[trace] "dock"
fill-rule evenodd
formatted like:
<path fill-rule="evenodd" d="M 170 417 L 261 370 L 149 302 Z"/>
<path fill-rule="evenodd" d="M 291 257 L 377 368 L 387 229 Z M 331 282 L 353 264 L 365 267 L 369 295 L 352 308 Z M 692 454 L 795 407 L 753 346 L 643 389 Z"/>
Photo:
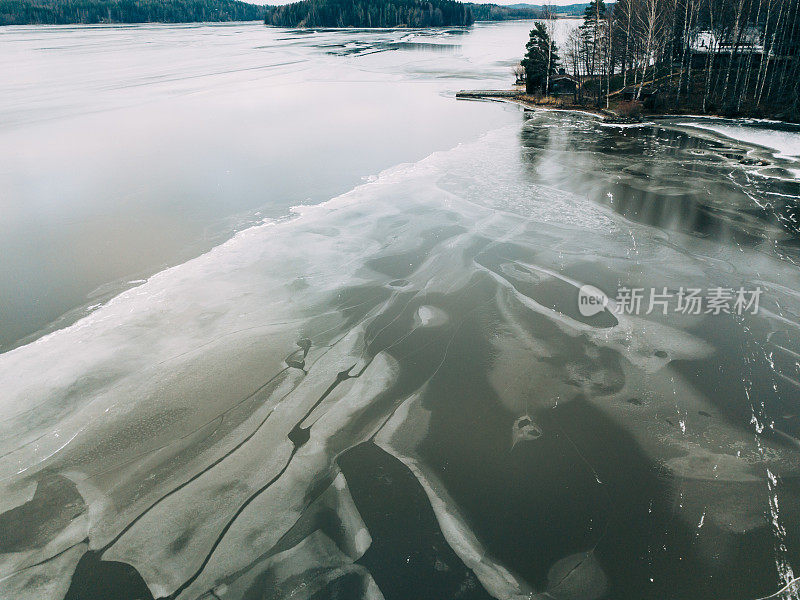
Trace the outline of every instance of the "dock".
<path fill-rule="evenodd" d="M 491 98 L 513 98 L 524 94 L 524 90 L 461 90 L 456 93 L 456 98 L 474 99 Z"/>

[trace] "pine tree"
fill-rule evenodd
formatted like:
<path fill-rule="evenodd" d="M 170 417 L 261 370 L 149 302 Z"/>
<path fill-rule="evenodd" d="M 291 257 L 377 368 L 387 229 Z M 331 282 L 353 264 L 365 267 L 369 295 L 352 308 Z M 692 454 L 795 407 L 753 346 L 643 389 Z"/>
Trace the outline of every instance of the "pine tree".
<path fill-rule="evenodd" d="M 584 48 L 583 49 L 586 73 L 593 75 L 597 74 L 597 70 L 600 66 L 601 58 L 601 45 L 603 34 L 602 28 L 604 20 L 606 19 L 606 6 L 603 0 L 591 0 L 584 12 L 583 23 L 579 28 Z"/>
<path fill-rule="evenodd" d="M 545 26 L 541 23 L 537 22 L 534 29 L 530 33 L 529 41 L 526 45 L 527 52 L 521 63 L 526 75 L 526 93 L 534 93 L 538 91 L 548 92 L 544 89 L 549 75 L 553 75 L 556 71 L 556 67 L 560 60 L 557 53 L 557 47 L 548 34 Z"/>

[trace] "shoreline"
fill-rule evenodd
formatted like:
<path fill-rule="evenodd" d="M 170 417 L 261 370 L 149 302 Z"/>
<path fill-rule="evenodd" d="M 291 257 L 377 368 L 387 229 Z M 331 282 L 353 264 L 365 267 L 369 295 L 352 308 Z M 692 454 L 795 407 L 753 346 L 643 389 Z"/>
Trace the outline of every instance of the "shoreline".
<path fill-rule="evenodd" d="M 493 101 L 498 101 L 514 103 L 526 108 L 577 113 L 597 118 L 605 122 L 630 123 L 638 123 L 642 120 L 623 117 L 609 110 L 569 103 L 559 106 L 549 103 L 538 102 L 526 94 L 513 90 L 460 90 L 455 95 L 456 99 L 462 100 Z"/>
<path fill-rule="evenodd" d="M 735 143 L 744 145 L 758 151 L 766 151 L 778 165 L 796 179 L 800 179 L 800 131 L 800 125 L 790 122 L 771 119 L 758 119 L 745 117 L 735 118 L 713 115 L 657 113 L 645 113 L 636 118 L 620 116 L 612 111 L 573 104 L 558 106 L 548 103 L 539 102 L 513 90 L 463 90 L 456 93 L 456 98 L 466 100 L 503 102 L 520 106 L 525 110 L 538 110 L 570 113 L 591 118 L 605 125 L 623 127 L 652 126 L 663 126 L 685 130 L 691 130 L 692 135 L 703 137 L 711 136 L 717 139 L 727 139 Z M 725 131 L 736 128 L 746 131 L 750 125 L 763 128 L 783 137 L 783 143 L 754 138 L 741 132 Z M 789 151 L 785 135 L 796 136 L 796 140 L 791 140 L 791 149 L 797 148 L 796 152 Z M 699 122 L 681 123 L 679 119 L 691 119 Z M 714 126 L 702 123 L 712 121 Z"/>
<path fill-rule="evenodd" d="M 692 118 L 701 119 L 720 119 L 733 122 L 740 121 L 749 121 L 760 123 L 787 126 L 796 126 L 800 132 L 800 124 L 791 121 L 743 116 L 739 117 L 732 117 L 714 113 L 704 114 L 697 114 L 690 112 L 672 112 L 644 111 L 637 117 L 629 117 L 620 115 L 612 110 L 578 104 L 566 101 L 560 105 L 549 102 L 542 102 L 528 95 L 522 90 L 507 89 L 505 90 L 461 90 L 456 93 L 456 99 L 471 100 L 490 100 L 512 102 L 527 108 L 536 109 L 565 111 L 590 115 L 609 123 L 626 124 L 642 123 L 649 119 Z"/>

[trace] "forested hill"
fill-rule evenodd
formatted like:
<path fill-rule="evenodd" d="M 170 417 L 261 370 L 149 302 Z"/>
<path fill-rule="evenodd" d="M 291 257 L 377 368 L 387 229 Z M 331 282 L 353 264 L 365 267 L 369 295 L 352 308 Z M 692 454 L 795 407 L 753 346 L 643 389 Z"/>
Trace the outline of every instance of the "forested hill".
<path fill-rule="evenodd" d="M 166 22 L 171 23 L 194 22 L 244 21 L 262 20 L 266 11 L 263 7 L 235 0 L 0 0 L 0 25 L 29 24 L 74 24 Z"/>
<path fill-rule="evenodd" d="M 387 27 L 470 26 L 473 21 L 472 11 L 465 4 L 452 0 L 304 0 L 290 4 L 267 7 L 265 24 L 286 27 Z"/>
<path fill-rule="evenodd" d="M 499 21 L 521 19 L 532 19 L 541 18 L 544 13 L 544 8 L 540 6 L 524 4 L 510 5 L 482 4 L 466 3 L 471 12 L 475 21 Z"/>
<path fill-rule="evenodd" d="M 587 3 L 580 3 L 576 4 L 573 4 L 561 6 L 562 5 L 555 5 L 551 8 L 556 14 L 564 16 L 575 17 L 581 17 L 585 14 L 585 10 L 590 5 Z M 606 0 L 609 4 L 612 0 Z"/>
<path fill-rule="evenodd" d="M 542 4 L 517 3 L 515 4 L 505 5 L 501 8 L 514 9 L 525 11 L 535 10 L 544 13 L 547 9 L 560 16 L 575 17 L 581 17 L 585 14 L 585 10 L 589 5 L 589 3 L 581 3 L 565 5 L 552 4 L 549 6 Z M 608 2 L 614 0 L 605 0 Z"/>
<path fill-rule="evenodd" d="M 464 3 L 453 0 L 306 0 L 282 6 L 260 6 L 237 0 L 0 0 L 0 25 L 29 24 L 62 24 L 135 23 L 158 22 L 173 23 L 265 20 L 265 24 L 288 27 L 385 27 L 468 26 L 474 21 L 493 21 L 540 18 L 545 8 L 541 5 L 524 4 L 508 5 Z M 584 4 L 557 8 L 562 13 L 576 7 L 586 8 Z"/>

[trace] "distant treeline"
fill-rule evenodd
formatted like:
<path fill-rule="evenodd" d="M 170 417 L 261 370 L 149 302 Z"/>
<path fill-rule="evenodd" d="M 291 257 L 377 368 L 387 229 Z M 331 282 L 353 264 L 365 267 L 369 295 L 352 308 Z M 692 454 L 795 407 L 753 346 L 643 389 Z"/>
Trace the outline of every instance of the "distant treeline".
<path fill-rule="evenodd" d="M 474 20 L 472 12 L 465 4 L 452 0 L 304 0 L 290 4 L 267 7 L 265 24 L 284 27 L 389 27 L 470 26 Z"/>
<path fill-rule="evenodd" d="M 588 3 L 579 3 L 577 4 L 573 4 L 562 6 L 558 5 L 554 5 L 549 9 L 559 15 L 573 17 L 579 17 L 583 16 L 588 5 Z"/>
<path fill-rule="evenodd" d="M 36 0 L 0 0 L 0 25 L 31 24 L 74 24 L 165 22 L 169 23 L 192 22 L 245 21 L 260 20 L 264 18 L 264 7 L 235 0 Z"/>
<path fill-rule="evenodd" d="M 551 4 L 531 4 L 523 2 L 519 3 L 500 6 L 499 8 L 505 9 L 518 10 L 527 15 L 536 15 L 531 18 L 538 18 L 543 14 L 548 13 L 564 17 L 583 17 L 589 2 L 566 5 Z M 497 6 L 490 4 L 470 4 L 470 6 Z M 507 20 L 505 19 L 487 19 L 490 20 Z M 518 17 L 522 19 L 528 17 Z"/>
<path fill-rule="evenodd" d="M 499 21 L 521 19 L 534 19 L 542 17 L 544 10 L 538 6 L 521 4 L 512 6 L 502 6 L 494 4 L 481 4 L 467 3 L 466 5 L 471 12 L 475 21 Z"/>

